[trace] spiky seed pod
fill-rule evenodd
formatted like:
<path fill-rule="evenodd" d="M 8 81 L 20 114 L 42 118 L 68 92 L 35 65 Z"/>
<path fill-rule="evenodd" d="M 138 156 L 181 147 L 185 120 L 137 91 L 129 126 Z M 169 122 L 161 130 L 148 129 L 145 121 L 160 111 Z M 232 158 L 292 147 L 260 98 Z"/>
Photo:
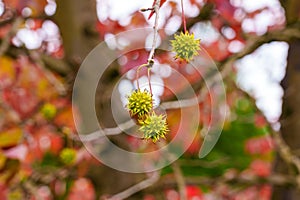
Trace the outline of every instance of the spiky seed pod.
<path fill-rule="evenodd" d="M 60 158 L 63 163 L 67 165 L 71 165 L 75 163 L 76 159 L 76 156 L 77 154 L 75 150 L 70 148 L 64 148 L 60 153 Z"/>
<path fill-rule="evenodd" d="M 141 123 L 141 127 L 138 129 L 143 132 L 144 135 L 143 136 L 144 139 L 151 139 L 154 143 L 160 139 L 160 138 L 164 138 L 168 131 L 168 129 L 165 115 L 157 115 L 154 113 L 155 114 L 148 115 L 144 121 L 140 122 Z"/>
<path fill-rule="evenodd" d="M 138 90 L 135 90 L 131 95 L 126 98 L 128 98 L 128 102 L 127 106 L 126 106 L 129 111 L 130 115 L 133 117 L 137 117 L 138 120 L 144 118 L 145 115 L 149 113 L 152 109 L 153 105 L 153 99 L 151 94 L 146 90 L 142 91 Z"/>
<path fill-rule="evenodd" d="M 175 59 L 176 58 L 178 58 L 184 60 L 188 62 L 193 59 L 194 56 L 198 55 L 198 50 L 200 50 L 200 40 L 194 38 L 194 34 L 189 34 L 188 32 L 184 33 L 182 31 L 179 35 L 175 35 L 175 39 L 173 40 L 171 40 L 172 50 L 172 51 L 176 53 Z"/>

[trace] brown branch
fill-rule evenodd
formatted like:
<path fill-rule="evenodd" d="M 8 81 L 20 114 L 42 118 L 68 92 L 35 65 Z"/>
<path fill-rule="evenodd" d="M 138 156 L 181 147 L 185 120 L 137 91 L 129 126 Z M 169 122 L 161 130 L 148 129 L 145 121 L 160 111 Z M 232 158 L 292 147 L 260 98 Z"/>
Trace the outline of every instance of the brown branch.
<path fill-rule="evenodd" d="M 191 166 L 196 167 L 211 168 L 217 167 L 221 164 L 228 163 L 230 161 L 229 157 L 224 157 L 219 159 L 211 161 L 206 161 L 197 159 L 193 160 L 189 159 L 181 159 L 177 161 L 181 166 Z"/>
<path fill-rule="evenodd" d="M 16 11 L 13 9 L 6 7 L 5 8 L 4 13 L 3 13 L 1 17 L 0 15 L 0 27 L 2 27 L 13 22 L 15 19 L 17 15 Z"/>
<path fill-rule="evenodd" d="M 276 131 L 273 131 L 272 134 L 273 137 L 276 145 L 276 147 L 280 155 L 284 161 L 288 164 L 293 164 L 297 169 L 299 175 L 300 172 L 300 161 L 299 157 L 298 157 L 292 153 L 292 151 L 290 148 L 283 139 L 280 132 Z"/>
<path fill-rule="evenodd" d="M 44 54 L 40 54 L 40 57 L 41 59 L 44 63 L 46 68 L 47 68 L 53 72 L 55 72 L 61 75 L 65 76 L 71 73 L 73 73 L 72 68 L 65 60 L 61 59 L 57 59 L 51 56 Z"/>
<path fill-rule="evenodd" d="M 155 12 L 156 18 L 155 16 L 155 21 L 153 29 L 154 29 L 154 33 L 152 47 L 150 52 L 149 54 L 148 61 L 149 65 L 151 60 L 152 61 L 153 60 L 156 47 L 158 35 L 158 23 L 159 17 L 160 1 L 162 0 L 156 0 L 155 4 L 154 4 L 153 8 Z"/>
<path fill-rule="evenodd" d="M 237 184 L 252 185 L 266 184 L 277 185 L 296 185 L 297 183 L 296 177 L 292 176 L 289 176 L 281 174 L 272 174 L 271 176 L 265 177 L 259 177 L 254 175 L 252 176 L 247 176 L 242 173 L 237 173 L 232 176 L 227 176 L 229 177 L 224 176 L 216 177 L 203 177 L 205 176 L 197 177 L 190 177 L 186 176 L 185 179 L 187 184 L 194 185 L 203 185 L 212 186 L 221 182 L 230 184 L 239 183 Z M 158 188 L 161 188 L 163 186 L 176 186 L 177 182 L 172 177 L 166 176 L 161 178 L 161 179 L 157 185 Z"/>
<path fill-rule="evenodd" d="M 15 18 L 12 24 L 12 26 L 8 34 L 6 34 L 6 35 L 3 39 L 1 43 L 0 50 L 0 58 L 9 48 L 11 43 L 11 39 L 16 33 L 19 27 L 23 20 L 22 18 L 18 17 L 16 18 Z"/>
<path fill-rule="evenodd" d="M 180 196 L 180 199 L 183 200 L 187 200 L 186 185 L 185 178 L 179 165 L 177 162 L 178 161 L 176 161 L 171 164 L 171 168 L 173 169 L 174 174 L 177 184 Z"/>
<path fill-rule="evenodd" d="M 146 188 L 151 186 L 159 180 L 160 176 L 160 171 L 155 171 L 157 172 L 153 172 L 153 173 L 148 179 L 144 180 L 137 184 L 117 194 L 116 194 L 109 198 L 106 198 L 106 200 L 122 200 L 127 198 L 140 191 L 145 189 Z"/>
<path fill-rule="evenodd" d="M 35 51 L 30 51 L 30 55 L 33 60 L 37 63 L 37 65 L 43 72 L 48 81 L 54 86 L 60 95 L 65 95 L 67 90 L 66 89 L 64 85 L 54 76 L 54 74 L 47 69 L 42 59 L 41 58 L 39 53 Z"/>
<path fill-rule="evenodd" d="M 300 30 L 296 28 L 289 28 L 282 31 L 277 31 L 271 32 L 261 36 L 250 37 L 244 49 L 238 53 L 234 54 L 220 64 L 219 68 L 222 69 L 220 73 L 223 79 L 228 76 L 231 72 L 234 62 L 253 52 L 262 45 L 274 41 L 289 41 L 295 38 L 300 38 Z M 200 91 L 198 96 L 193 98 L 166 102 L 164 102 L 159 106 L 166 110 L 171 109 L 175 109 L 193 106 L 201 102 L 202 102 L 208 91 L 207 89 L 213 85 L 215 81 L 219 79 L 219 71 L 216 71 L 210 78 L 206 80 L 206 86 L 202 87 Z M 113 128 L 104 128 L 106 129 L 96 131 L 80 137 L 81 141 L 92 141 L 99 138 L 111 135 L 117 135 L 123 132 L 121 130 L 127 130 L 133 127 L 135 123 L 131 120 L 122 124 L 117 127 Z"/>

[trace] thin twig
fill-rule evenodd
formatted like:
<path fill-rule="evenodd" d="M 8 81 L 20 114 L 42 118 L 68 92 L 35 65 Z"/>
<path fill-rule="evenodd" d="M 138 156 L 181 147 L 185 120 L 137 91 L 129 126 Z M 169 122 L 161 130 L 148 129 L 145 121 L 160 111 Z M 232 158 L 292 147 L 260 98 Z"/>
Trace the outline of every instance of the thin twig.
<path fill-rule="evenodd" d="M 148 61 L 149 64 L 152 63 L 152 59 L 153 60 L 156 47 L 158 35 L 158 23 L 159 17 L 160 1 L 162 0 L 156 0 L 156 2 L 153 7 L 153 8 L 155 12 L 155 16 L 156 14 L 153 30 L 154 28 L 154 33 L 152 46 L 151 50 L 149 54 Z"/>
<path fill-rule="evenodd" d="M 83 142 L 94 141 L 94 140 L 99 139 L 103 137 L 115 135 L 122 133 L 122 131 L 127 130 L 133 127 L 135 124 L 133 120 L 130 120 L 118 125 L 117 127 L 111 128 L 100 129 L 91 133 L 84 135 L 80 135 L 78 139 L 78 137 L 74 137 L 73 139 L 83 141 Z"/>
<path fill-rule="evenodd" d="M 19 27 L 23 20 L 22 18 L 18 17 L 16 18 L 15 18 L 12 24 L 12 26 L 8 34 L 5 34 L 7 35 L 3 38 L 0 48 L 0 57 L 9 49 L 10 45 L 11 39 L 16 33 Z"/>
<path fill-rule="evenodd" d="M 167 151 L 166 157 L 167 155 L 167 159 L 171 162 L 171 167 L 173 171 L 177 185 L 179 191 L 180 197 L 181 200 L 187 200 L 186 185 L 185 179 L 179 164 L 178 165 L 178 161 L 174 155 L 168 152 Z M 158 143 L 158 147 L 162 148 L 167 145 L 166 142 L 167 141 L 161 141 Z"/>
<path fill-rule="evenodd" d="M 183 4 L 183 0 L 181 0 L 181 4 L 182 14 L 182 18 L 184 30 L 184 34 L 185 33 L 187 32 L 186 23 L 185 15 L 184 10 Z"/>
<path fill-rule="evenodd" d="M 181 166 L 190 166 L 206 168 L 214 168 L 220 166 L 220 165 L 225 163 L 225 164 L 230 162 L 230 158 L 228 157 L 225 157 L 211 161 L 208 161 L 196 159 L 195 160 L 187 159 L 181 159 L 177 161 Z"/>
<path fill-rule="evenodd" d="M 136 77 L 137 85 L 137 89 L 140 90 L 139 79 L 140 70 L 144 67 L 148 67 L 148 64 L 143 64 L 139 66 L 136 71 Z"/>
<path fill-rule="evenodd" d="M 140 191 L 145 189 L 146 188 L 151 186 L 159 180 L 160 176 L 160 171 L 155 171 L 157 172 L 153 172 L 153 173 L 148 179 L 144 180 L 137 184 L 119 193 L 114 195 L 112 197 L 105 199 L 108 200 L 122 200 L 127 198 Z"/>
<path fill-rule="evenodd" d="M 176 161 L 171 164 L 171 167 L 173 170 L 177 184 L 180 196 L 180 200 L 187 200 L 186 185 L 185 179 L 183 175 L 182 171 L 178 163 Z"/>
<path fill-rule="evenodd" d="M 229 176 L 226 173 L 222 176 L 217 177 L 197 176 L 185 176 L 185 180 L 187 184 L 196 185 L 201 185 L 212 186 L 221 182 L 229 184 L 234 184 L 236 183 L 240 185 L 251 185 L 268 184 L 285 186 L 292 185 L 297 185 L 297 178 L 294 176 L 292 176 L 284 174 L 273 174 L 270 176 L 266 177 L 262 177 L 254 175 L 246 175 L 242 173 L 233 173 L 233 174 Z M 175 186 L 176 188 L 177 182 L 173 177 L 167 176 L 163 176 L 160 180 L 155 186 L 153 189 L 161 188 L 162 186 L 166 187 L 171 186 Z"/>
<path fill-rule="evenodd" d="M 290 148 L 283 139 L 280 132 L 278 131 L 273 131 L 272 134 L 273 137 L 279 153 L 280 155 L 286 163 L 293 164 L 297 169 L 298 173 L 300 173 L 300 158 L 293 154 Z"/>
<path fill-rule="evenodd" d="M 147 71 L 148 82 L 149 86 L 150 94 L 153 95 L 151 81 L 151 75 L 150 71 L 151 73 L 151 68 L 148 68 Z M 153 101 L 152 104 L 153 106 Z"/>
<path fill-rule="evenodd" d="M 45 76 L 49 82 L 53 85 L 60 95 L 65 95 L 66 93 L 66 89 L 64 85 L 54 76 L 52 72 L 47 69 L 45 65 L 38 52 L 32 51 L 30 53 L 31 58 L 36 62 L 38 67 L 43 71 Z"/>

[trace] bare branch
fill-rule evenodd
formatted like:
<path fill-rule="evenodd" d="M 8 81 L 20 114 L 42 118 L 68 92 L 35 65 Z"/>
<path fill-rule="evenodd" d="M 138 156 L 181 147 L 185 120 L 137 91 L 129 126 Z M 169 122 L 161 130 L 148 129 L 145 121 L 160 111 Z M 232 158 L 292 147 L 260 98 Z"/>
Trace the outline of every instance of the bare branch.
<path fill-rule="evenodd" d="M 137 184 L 119 193 L 114 195 L 112 197 L 105 199 L 108 200 L 121 200 L 125 199 L 142 190 L 146 188 L 151 186 L 159 180 L 160 176 L 160 171 L 155 171 L 157 172 L 153 172 L 153 173 L 148 179 L 144 180 Z"/>
<path fill-rule="evenodd" d="M 199 177 L 195 176 L 191 177 L 186 176 L 185 179 L 187 184 L 196 185 L 203 185 L 212 186 L 221 182 L 226 183 L 235 183 L 247 185 L 272 184 L 270 185 L 296 185 L 297 183 L 296 177 L 282 174 L 272 174 L 271 176 L 265 177 L 259 177 L 254 175 L 252 176 L 248 176 L 242 173 L 235 173 L 237 174 L 232 174 L 232 176 L 225 175 L 215 178 L 217 177 L 209 177 L 203 176 Z M 157 187 L 166 186 L 176 186 L 177 182 L 172 177 L 166 176 L 161 178 L 161 179 L 157 185 Z"/>
<path fill-rule="evenodd" d="M 31 51 L 30 54 L 31 58 L 38 64 L 37 66 L 43 71 L 45 76 L 48 80 L 56 89 L 60 95 L 65 95 L 66 93 L 66 89 L 65 87 L 45 66 L 45 65 L 42 59 L 41 58 L 39 53 L 34 51 Z"/>
<path fill-rule="evenodd" d="M 176 161 L 172 163 L 171 166 L 173 170 L 178 187 L 179 192 L 180 196 L 180 199 L 183 200 L 187 200 L 186 186 L 185 179 L 180 167 Z"/>
<path fill-rule="evenodd" d="M 148 61 L 148 63 L 153 60 L 156 46 L 157 42 L 158 32 L 158 23 L 159 17 L 160 1 L 162 0 L 156 0 L 154 5 L 153 8 L 155 12 L 156 18 L 155 16 L 155 21 L 153 29 L 154 29 L 154 33 L 152 46 L 151 50 L 149 54 Z"/>
<path fill-rule="evenodd" d="M 273 130 L 272 135 L 277 146 L 276 146 L 278 151 L 280 155 L 286 163 L 291 164 L 293 164 L 297 169 L 298 173 L 300 173 L 300 158 L 293 154 L 290 148 L 283 139 L 280 132 L 276 131 L 274 131 Z"/>
<path fill-rule="evenodd" d="M 48 69 L 61 75 L 66 75 L 70 73 L 72 73 L 71 67 L 67 62 L 62 59 L 56 59 L 51 56 L 45 54 L 41 54 L 40 56 L 42 60 L 45 64 L 45 68 L 46 66 Z"/>
<path fill-rule="evenodd" d="M 12 24 L 12 26 L 9 32 L 4 38 L 2 41 L 0 48 L 0 57 L 9 49 L 10 45 L 11 39 L 16 33 L 19 27 L 23 20 L 22 18 L 18 17 L 16 18 L 15 18 Z"/>

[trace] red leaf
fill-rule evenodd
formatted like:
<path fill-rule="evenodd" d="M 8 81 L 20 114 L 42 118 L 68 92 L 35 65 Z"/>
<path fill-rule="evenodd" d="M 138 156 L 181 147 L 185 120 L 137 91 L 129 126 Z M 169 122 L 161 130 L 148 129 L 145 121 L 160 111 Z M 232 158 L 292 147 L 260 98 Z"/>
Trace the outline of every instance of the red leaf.
<path fill-rule="evenodd" d="M 9 90 L 8 89 L 3 92 L 3 98 L 5 102 L 17 112 L 22 119 L 29 117 L 33 112 L 39 103 L 37 98 L 33 93 L 32 89 L 19 87 Z"/>
<path fill-rule="evenodd" d="M 257 176 L 266 177 L 268 177 L 270 175 L 271 171 L 271 163 L 269 162 L 264 161 L 260 160 L 255 160 L 251 163 L 250 168 Z"/>
<path fill-rule="evenodd" d="M 202 45 L 205 46 L 205 49 L 212 58 L 217 61 L 221 61 L 227 58 L 230 54 L 230 51 L 229 53 L 228 48 L 229 42 L 223 38 L 224 39 L 220 39 L 208 45 L 204 44 Z"/>
<path fill-rule="evenodd" d="M 16 70 L 13 62 L 14 61 L 7 57 L 1 57 L 0 60 L 0 64 L 1 68 L 0 73 L 0 89 L 4 89 L 7 88 L 13 84 L 16 78 Z"/>
<path fill-rule="evenodd" d="M 202 192 L 200 188 L 196 186 L 190 185 L 191 186 L 186 186 L 186 191 L 188 199 L 189 200 L 191 200 L 196 199 L 197 196 L 197 199 L 198 200 L 203 200 L 203 196 Z"/>
<path fill-rule="evenodd" d="M 154 10 L 150 12 L 152 13 L 149 14 L 148 20 L 152 17 L 155 12 Z M 167 0 L 161 0 L 160 2 L 160 6 L 159 4 L 160 8 L 166 1 Z M 156 4 L 156 0 L 154 0 L 152 7 Z"/>
<path fill-rule="evenodd" d="M 27 144 L 28 146 L 29 152 L 26 159 L 30 162 L 31 161 L 42 158 L 45 152 L 49 152 L 49 151 L 55 154 L 59 153 L 63 146 L 63 138 L 58 134 L 54 132 L 53 127 L 49 126 L 44 126 L 42 127 L 30 127 L 27 129 L 31 135 L 30 139 Z"/>
<path fill-rule="evenodd" d="M 147 52 L 144 50 L 135 50 L 130 52 L 129 52 L 124 55 L 122 55 L 126 58 L 127 62 L 126 63 L 122 63 L 121 72 L 123 74 L 130 70 L 143 64 L 147 62 L 148 56 L 148 52 Z M 146 72 L 145 68 L 140 71 L 140 76 L 144 75 L 143 74 L 143 72 L 146 73 Z"/>
<path fill-rule="evenodd" d="M 234 18 L 234 14 L 236 9 L 230 2 L 229 0 L 208 0 L 211 2 L 215 3 L 216 7 L 220 14 L 225 20 L 231 24 L 238 24 L 239 22 Z"/>
<path fill-rule="evenodd" d="M 253 138 L 252 138 L 246 141 L 245 148 L 246 152 L 250 153 L 251 154 L 264 154 L 268 153 L 272 151 L 274 147 L 274 143 L 272 139 L 268 136 L 263 136 L 265 137 Z"/>
<path fill-rule="evenodd" d="M 16 9 L 19 13 L 21 13 L 23 9 L 27 7 L 31 9 L 32 11 L 32 16 L 36 16 L 43 12 L 44 8 L 47 4 L 47 0 L 5 0 L 2 2 L 4 2 L 6 7 L 12 8 Z"/>

